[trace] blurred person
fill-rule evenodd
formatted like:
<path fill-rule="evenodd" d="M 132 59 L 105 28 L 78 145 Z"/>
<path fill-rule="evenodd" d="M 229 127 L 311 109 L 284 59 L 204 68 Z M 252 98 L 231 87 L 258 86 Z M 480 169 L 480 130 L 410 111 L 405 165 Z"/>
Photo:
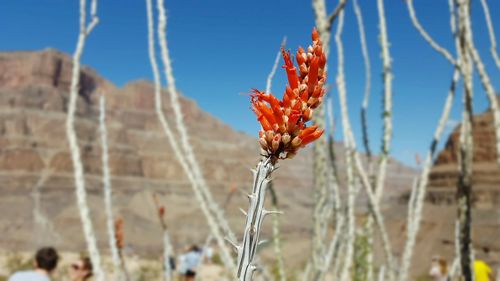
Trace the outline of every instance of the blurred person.
<path fill-rule="evenodd" d="M 196 272 L 198 267 L 201 262 L 202 256 L 202 250 L 196 245 L 192 245 L 188 250 L 186 254 L 180 256 L 179 269 L 180 274 L 183 276 L 185 281 L 194 281 L 196 276 Z"/>
<path fill-rule="evenodd" d="M 445 259 L 439 256 L 432 257 L 431 268 L 429 272 L 429 276 L 433 278 L 434 281 L 448 281 L 450 280 L 447 262 Z"/>
<path fill-rule="evenodd" d="M 92 264 L 89 258 L 85 257 L 81 258 L 72 264 L 71 265 L 70 276 L 70 280 L 73 281 L 84 281 L 89 280 L 92 275 L 92 268 L 93 270 Z"/>
<path fill-rule="evenodd" d="M 473 266 L 475 278 L 475 281 L 493 281 L 494 279 L 493 271 L 490 267 L 484 260 L 488 259 L 489 255 L 489 248 L 485 246 L 482 250 L 484 251 L 479 256 L 480 259 L 475 259 Z"/>
<path fill-rule="evenodd" d="M 51 281 L 50 277 L 54 270 L 56 269 L 59 258 L 57 251 L 51 247 L 45 247 L 40 249 L 39 249 L 35 255 L 34 265 L 35 269 L 28 271 L 20 271 L 13 274 L 7 281 Z"/>

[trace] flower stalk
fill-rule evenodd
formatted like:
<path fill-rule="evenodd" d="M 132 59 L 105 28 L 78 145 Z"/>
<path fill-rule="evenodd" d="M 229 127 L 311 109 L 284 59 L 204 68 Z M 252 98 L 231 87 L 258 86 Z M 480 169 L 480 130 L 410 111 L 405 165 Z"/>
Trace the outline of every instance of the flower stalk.
<path fill-rule="evenodd" d="M 271 175 L 280 159 L 289 159 L 294 157 L 299 150 L 320 137 L 324 132 L 316 126 L 307 126 L 306 122 L 311 120 L 313 112 L 321 103 L 325 92 L 324 85 L 326 75 L 325 71 L 326 59 L 318 32 L 314 29 L 312 35 L 313 44 L 306 49 L 299 48 L 296 57 L 298 68 L 294 65 L 289 51 L 282 50 L 287 76 L 289 84 L 286 89 L 282 100 L 278 100 L 273 94 L 264 92 L 254 89 L 251 98 L 252 109 L 263 129 L 259 132 L 259 142 L 264 156 L 253 172 L 253 184 L 252 191 L 248 196 L 250 203 L 246 216 L 246 220 L 242 243 L 238 245 L 232 242 L 238 253 L 236 274 L 239 281 L 252 281 L 254 271 L 256 270 L 255 259 L 258 245 L 262 242 L 259 240 L 263 220 L 267 215 L 282 213 L 276 210 L 268 210 L 264 209 L 265 196 L 271 180 Z"/>
<path fill-rule="evenodd" d="M 123 260 L 120 254 L 120 252 L 117 246 L 116 236 L 114 224 L 114 217 L 112 209 L 112 193 L 111 178 L 109 166 L 109 159 L 106 122 L 106 113 L 105 98 L 102 94 L 99 101 L 100 116 L 99 114 L 99 129 L 101 136 L 102 174 L 104 200 L 108 237 L 109 244 L 115 273 L 117 274 L 117 280 L 128 280 L 125 273 Z"/>

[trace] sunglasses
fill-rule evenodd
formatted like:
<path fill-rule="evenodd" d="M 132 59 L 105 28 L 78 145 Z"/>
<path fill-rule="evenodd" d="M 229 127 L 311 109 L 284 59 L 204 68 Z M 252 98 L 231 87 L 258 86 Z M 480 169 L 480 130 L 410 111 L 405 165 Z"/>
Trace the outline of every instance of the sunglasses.
<path fill-rule="evenodd" d="M 71 267 L 72 269 L 76 270 L 80 270 L 83 268 L 81 267 L 77 264 L 72 264 Z"/>

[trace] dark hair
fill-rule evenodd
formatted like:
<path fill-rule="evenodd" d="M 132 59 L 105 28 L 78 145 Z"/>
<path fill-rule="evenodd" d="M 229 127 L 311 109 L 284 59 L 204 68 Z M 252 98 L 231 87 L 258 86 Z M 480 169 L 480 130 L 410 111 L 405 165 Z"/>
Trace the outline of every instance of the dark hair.
<path fill-rule="evenodd" d="M 45 247 L 38 250 L 35 256 L 36 264 L 38 268 L 43 269 L 49 272 L 54 270 L 56 268 L 58 261 L 59 257 L 56 250 L 54 248 L 50 247 Z"/>
<path fill-rule="evenodd" d="M 91 261 L 89 257 L 82 257 L 81 260 L 83 264 L 83 268 L 84 270 L 88 270 L 90 272 L 84 277 L 87 278 L 88 278 L 92 276 L 93 268 Z"/>
<path fill-rule="evenodd" d="M 196 245 L 192 245 L 189 250 L 189 251 L 200 252 L 201 252 L 201 249 L 198 245 L 194 244 Z"/>

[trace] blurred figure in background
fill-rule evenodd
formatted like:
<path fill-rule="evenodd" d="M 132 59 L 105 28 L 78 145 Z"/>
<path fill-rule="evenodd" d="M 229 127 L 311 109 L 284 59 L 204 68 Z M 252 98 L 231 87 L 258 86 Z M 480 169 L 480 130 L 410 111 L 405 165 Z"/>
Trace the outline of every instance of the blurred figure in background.
<path fill-rule="evenodd" d="M 431 268 L 428 275 L 432 277 L 434 281 L 448 281 L 450 280 L 447 262 L 445 259 L 439 256 L 434 256 L 431 263 Z"/>
<path fill-rule="evenodd" d="M 196 245 L 192 245 L 189 249 L 186 254 L 180 256 L 179 261 L 179 273 L 183 276 L 185 281 L 194 281 L 196 276 L 196 272 L 200 263 L 202 259 L 202 250 Z"/>
<path fill-rule="evenodd" d="M 35 257 L 34 265 L 35 269 L 30 271 L 23 271 L 17 272 L 10 277 L 7 281 L 51 281 L 50 277 L 53 272 L 57 266 L 59 258 L 57 251 L 51 247 L 46 247 L 38 250 Z"/>
<path fill-rule="evenodd" d="M 87 257 L 83 257 L 71 265 L 70 276 L 70 280 L 73 281 L 84 281 L 89 280 L 92 275 L 92 264 L 89 258 Z"/>
<path fill-rule="evenodd" d="M 489 248 L 487 247 L 483 247 L 482 252 L 482 253 L 478 255 L 480 259 L 475 259 L 473 267 L 475 276 L 475 281 L 493 281 L 494 279 L 493 271 L 490 267 L 484 260 L 487 260 L 489 257 Z"/>

